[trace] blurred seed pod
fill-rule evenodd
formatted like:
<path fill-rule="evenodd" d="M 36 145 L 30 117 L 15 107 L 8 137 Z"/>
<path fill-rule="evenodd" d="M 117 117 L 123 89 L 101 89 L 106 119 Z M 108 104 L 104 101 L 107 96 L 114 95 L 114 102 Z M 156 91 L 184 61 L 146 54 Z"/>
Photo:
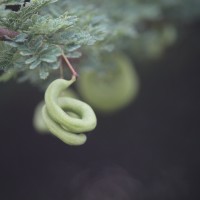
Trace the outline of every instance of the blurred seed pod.
<path fill-rule="evenodd" d="M 100 112 L 105 113 L 112 113 L 121 109 L 128 105 L 137 95 L 139 87 L 139 83 L 138 76 L 131 61 L 128 58 L 128 57 L 121 53 L 114 53 L 103 56 L 102 61 L 102 66 L 101 71 L 96 70 L 91 68 L 85 68 L 80 71 L 80 77 L 77 82 L 77 87 L 78 91 L 83 99 L 95 109 Z"/>

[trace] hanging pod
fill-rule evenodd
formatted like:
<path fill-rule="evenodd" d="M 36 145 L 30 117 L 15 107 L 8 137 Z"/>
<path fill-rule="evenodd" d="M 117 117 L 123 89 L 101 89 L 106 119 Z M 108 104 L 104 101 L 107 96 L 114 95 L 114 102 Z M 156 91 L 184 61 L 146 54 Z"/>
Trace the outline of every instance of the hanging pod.
<path fill-rule="evenodd" d="M 99 70 L 92 68 L 87 68 L 83 69 L 80 73 L 80 78 L 77 82 L 77 88 L 82 98 L 93 107 L 93 108 L 102 113 L 112 113 L 121 109 L 128 105 L 131 101 L 132 102 L 137 95 L 139 87 L 139 82 L 137 74 L 132 63 L 127 56 L 121 53 L 115 53 L 102 56 L 102 68 Z"/>
<path fill-rule="evenodd" d="M 72 79 L 68 81 L 63 79 L 58 79 L 52 82 L 48 87 L 45 93 L 45 104 L 42 109 L 42 115 L 45 123 L 50 132 L 57 137 L 67 144 L 72 145 L 79 145 L 84 144 L 87 138 L 84 133 L 93 130 L 96 126 L 97 122 L 95 113 L 89 105 L 79 100 L 73 98 L 67 97 L 60 97 L 61 92 L 68 88 L 75 80 L 76 80 L 74 76 Z"/>

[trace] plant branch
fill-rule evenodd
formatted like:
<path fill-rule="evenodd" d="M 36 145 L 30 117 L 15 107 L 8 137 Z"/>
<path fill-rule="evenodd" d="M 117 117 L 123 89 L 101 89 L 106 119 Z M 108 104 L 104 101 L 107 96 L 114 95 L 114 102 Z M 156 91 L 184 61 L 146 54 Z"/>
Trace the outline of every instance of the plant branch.
<path fill-rule="evenodd" d="M 10 30 L 5 28 L 1 28 L 0 26 L 0 40 L 6 40 L 6 37 L 12 38 L 16 37 L 19 33 L 15 31 Z"/>
<path fill-rule="evenodd" d="M 61 55 L 63 59 L 69 68 L 72 73 L 72 74 L 74 77 L 78 77 L 78 73 L 76 72 L 74 68 L 69 61 L 65 54 L 64 53 Z"/>

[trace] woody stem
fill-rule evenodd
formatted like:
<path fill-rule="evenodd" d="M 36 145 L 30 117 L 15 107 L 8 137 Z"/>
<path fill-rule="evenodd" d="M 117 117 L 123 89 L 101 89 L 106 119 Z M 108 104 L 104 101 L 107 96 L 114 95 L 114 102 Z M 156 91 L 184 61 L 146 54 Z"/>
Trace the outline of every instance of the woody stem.
<path fill-rule="evenodd" d="M 6 38 L 7 37 L 12 38 L 16 37 L 19 33 L 15 31 L 10 30 L 6 28 L 1 28 L 0 26 L 0 40 L 5 40 Z"/>

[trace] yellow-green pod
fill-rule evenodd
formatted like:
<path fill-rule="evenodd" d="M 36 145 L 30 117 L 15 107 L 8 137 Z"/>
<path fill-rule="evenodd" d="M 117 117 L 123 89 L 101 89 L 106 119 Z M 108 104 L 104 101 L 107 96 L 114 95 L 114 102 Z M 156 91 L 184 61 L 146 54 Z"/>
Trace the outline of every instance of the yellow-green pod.
<path fill-rule="evenodd" d="M 82 98 L 94 108 L 100 112 L 105 113 L 111 113 L 119 110 L 123 108 L 133 101 L 136 96 L 138 92 L 139 86 L 138 76 L 131 61 L 123 54 L 114 54 L 108 55 L 103 58 L 102 64 L 104 68 L 103 68 L 102 72 L 99 72 L 94 69 L 85 69 L 80 72 L 80 78 L 77 82 L 77 88 Z"/>
<path fill-rule="evenodd" d="M 44 134 L 49 132 L 49 131 L 44 121 L 42 114 L 42 109 L 45 103 L 46 102 L 42 101 L 36 106 L 33 117 L 33 126 L 35 130 L 39 133 Z"/>
<path fill-rule="evenodd" d="M 68 97 L 59 97 L 60 94 L 66 89 L 75 81 L 75 76 L 69 81 L 62 79 L 58 79 L 52 82 L 48 87 L 45 93 L 45 104 L 42 110 L 42 115 L 47 127 L 52 134 L 60 139 L 67 144 L 72 145 L 79 145 L 84 144 L 86 140 L 86 135 L 82 132 L 87 132 L 93 130 L 96 126 L 97 122 L 95 113 L 89 105 L 79 100 Z M 78 115 L 75 117 L 68 113 L 69 112 Z"/>
<path fill-rule="evenodd" d="M 43 102 L 42 100 L 36 107 L 34 111 L 33 120 L 33 126 L 35 130 L 39 133 L 44 134 L 48 134 L 49 132 L 49 130 L 46 125 L 43 118 L 42 113 L 42 109 L 45 104 L 44 100 Z M 68 88 L 67 90 L 62 92 L 61 95 L 62 96 L 69 97 L 73 98 L 78 99 L 78 98 L 76 94 L 72 89 Z"/>
<path fill-rule="evenodd" d="M 10 69 L 12 70 L 9 70 L 5 72 L 1 75 L 0 76 L 0 82 L 5 82 L 11 79 L 16 75 L 16 71 L 14 69 Z"/>

